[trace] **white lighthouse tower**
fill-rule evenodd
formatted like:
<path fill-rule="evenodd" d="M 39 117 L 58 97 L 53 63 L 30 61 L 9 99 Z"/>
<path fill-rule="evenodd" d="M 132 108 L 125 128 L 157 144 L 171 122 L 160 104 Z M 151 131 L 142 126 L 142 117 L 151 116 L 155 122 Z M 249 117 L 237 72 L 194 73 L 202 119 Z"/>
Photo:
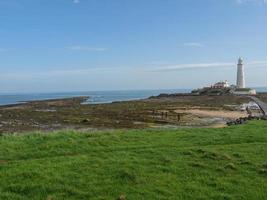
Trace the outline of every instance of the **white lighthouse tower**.
<path fill-rule="evenodd" d="M 241 58 L 238 59 L 237 72 L 237 88 L 245 88 L 245 75 L 244 70 L 243 59 Z"/>

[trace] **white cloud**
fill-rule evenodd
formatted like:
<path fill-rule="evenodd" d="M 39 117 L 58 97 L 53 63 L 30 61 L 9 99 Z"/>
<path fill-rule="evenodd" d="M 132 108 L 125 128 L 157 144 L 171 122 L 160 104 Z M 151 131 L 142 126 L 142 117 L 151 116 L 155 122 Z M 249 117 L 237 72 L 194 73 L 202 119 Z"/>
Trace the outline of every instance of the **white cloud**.
<path fill-rule="evenodd" d="M 98 72 L 96 71 L 102 72 L 108 69 L 100 69 L 92 68 L 90 69 L 78 69 L 54 70 L 50 71 L 32 72 L 28 72 L 30 71 L 24 72 L 14 72 L 4 73 L 0 74 L 1 80 L 8 79 L 29 79 L 35 77 L 45 77 L 60 76 L 77 75 L 81 75 L 87 73 Z"/>
<path fill-rule="evenodd" d="M 9 79 L 29 79 L 35 77 L 49 77 L 56 76 L 60 77 L 71 76 L 82 76 L 86 74 L 97 73 L 99 74 L 104 73 L 110 73 L 115 71 L 120 72 L 127 72 L 132 73 L 136 72 L 141 73 L 145 72 L 145 74 L 152 72 L 171 72 L 189 70 L 206 70 L 214 68 L 215 69 L 223 69 L 230 68 L 235 69 L 238 63 L 234 62 L 211 62 L 209 63 L 200 63 L 178 64 L 158 64 L 147 66 L 147 65 L 132 67 L 134 66 L 128 66 L 106 67 L 92 67 L 88 68 L 84 67 L 84 68 L 63 69 L 59 69 L 44 71 L 26 71 L 6 72 L 0 74 L 0 80 Z M 267 68 L 267 61 L 261 60 L 256 61 L 245 62 L 244 64 L 246 69 L 249 68 Z"/>
<path fill-rule="evenodd" d="M 260 65 L 261 64 L 266 65 L 267 63 L 267 61 L 252 61 L 248 63 L 248 64 L 252 65 L 250 64 L 255 65 Z"/>
<path fill-rule="evenodd" d="M 109 49 L 102 47 L 94 47 L 84 46 L 77 45 L 73 46 L 67 47 L 68 50 L 77 51 L 84 51 L 99 52 L 106 51 Z"/>
<path fill-rule="evenodd" d="M 77 4 L 80 3 L 80 0 L 73 0 L 73 3 Z"/>
<path fill-rule="evenodd" d="M 267 61 L 251 61 L 253 62 L 245 63 L 245 68 L 246 66 L 250 68 L 250 67 L 253 68 L 267 68 Z"/>
<path fill-rule="evenodd" d="M 186 64 L 168 65 L 157 67 L 156 67 L 150 71 L 175 71 L 180 70 L 197 69 L 209 68 L 216 67 L 228 67 L 236 65 L 234 64 L 236 63 L 219 62 L 216 62 L 212 63 L 204 63 Z"/>
<path fill-rule="evenodd" d="M 19 91 L 30 92 L 75 91 L 104 90 L 111 90 L 146 89 L 173 88 L 196 88 L 202 85 L 207 85 L 215 81 L 228 79 L 231 83 L 235 81 L 236 67 L 236 60 L 231 62 L 212 62 L 188 64 L 179 64 L 173 65 L 166 63 L 162 63 L 137 66 L 116 66 L 111 67 L 99 66 L 100 67 L 92 66 L 85 66 L 78 68 L 74 67 L 67 69 L 55 66 L 54 68 L 50 67 L 51 70 L 39 71 L 40 70 L 34 71 L 30 69 L 18 71 L 19 70 L 1 72 L 0 75 L 0 88 L 2 92 L 17 92 Z M 267 67 L 267 61 L 262 60 L 258 60 L 247 62 L 245 59 L 245 67 L 248 84 L 252 86 L 266 86 L 266 80 L 265 76 Z M 192 69 L 192 71 L 186 71 L 186 69 Z M 7 69 L 12 70 L 12 68 Z"/>
<path fill-rule="evenodd" d="M 148 71 L 157 72 L 163 72 L 174 71 L 187 70 L 198 69 L 217 68 L 221 68 L 236 67 L 237 63 L 233 62 L 213 62 L 211 63 L 200 63 L 188 64 L 164 65 L 160 65 L 149 67 Z M 245 66 L 251 68 L 262 67 L 266 67 L 267 69 L 267 61 L 253 61 L 245 63 Z"/>
<path fill-rule="evenodd" d="M 238 4 L 253 3 L 264 5 L 267 5 L 267 0 L 235 0 Z"/>
<path fill-rule="evenodd" d="M 201 47 L 205 46 L 201 43 L 195 42 L 187 42 L 189 43 L 185 43 L 182 45 L 189 47 Z"/>

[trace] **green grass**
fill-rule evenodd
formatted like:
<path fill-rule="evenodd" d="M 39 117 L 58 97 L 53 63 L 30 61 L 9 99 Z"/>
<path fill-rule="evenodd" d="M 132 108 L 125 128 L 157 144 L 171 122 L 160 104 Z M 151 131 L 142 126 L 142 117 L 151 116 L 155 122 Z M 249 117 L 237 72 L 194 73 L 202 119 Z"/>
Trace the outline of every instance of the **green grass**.
<path fill-rule="evenodd" d="M 203 199 L 225 200 L 232 199 L 267 200 L 267 122 L 252 122 L 243 126 L 238 126 L 221 129 L 193 129 L 171 130 L 140 130 L 86 133 L 79 133 L 68 131 L 48 134 L 9 135 L 0 137 L 0 199 L 6 200 L 27 199 L 39 200 L 84 199 L 108 199 L 186 199 L 190 200 Z"/>

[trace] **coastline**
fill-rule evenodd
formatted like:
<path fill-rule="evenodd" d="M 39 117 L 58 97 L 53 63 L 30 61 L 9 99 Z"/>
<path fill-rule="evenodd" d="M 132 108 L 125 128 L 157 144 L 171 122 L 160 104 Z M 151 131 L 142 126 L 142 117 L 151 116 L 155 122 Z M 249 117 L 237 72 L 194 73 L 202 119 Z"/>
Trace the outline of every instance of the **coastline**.
<path fill-rule="evenodd" d="M 37 100 L 23 101 L 11 104 L 4 105 L 0 105 L 0 109 L 5 108 L 3 109 L 8 108 L 19 107 L 28 106 L 32 104 L 41 103 L 48 103 L 63 104 L 61 103 L 66 104 L 71 102 L 82 103 L 88 100 L 91 97 L 85 96 L 82 96 L 78 97 L 73 97 L 65 98 L 55 99 L 51 99 Z"/>
<path fill-rule="evenodd" d="M 242 117 L 246 116 L 246 112 L 238 110 L 243 103 L 248 103 L 251 99 L 245 96 L 199 96 L 187 94 L 177 94 L 163 95 L 164 94 L 140 100 L 124 101 L 102 104 L 83 104 L 91 97 L 85 96 L 58 99 L 40 100 L 26 102 L 13 105 L 0 106 L 0 133 L 8 133 L 34 131 L 50 131 L 66 129 L 73 129 L 82 130 L 97 129 L 101 130 L 106 129 L 133 129 L 156 128 L 169 128 L 198 127 L 224 127 L 228 121 L 232 120 L 236 117 Z M 267 94 L 261 94 L 262 99 L 267 98 Z"/>

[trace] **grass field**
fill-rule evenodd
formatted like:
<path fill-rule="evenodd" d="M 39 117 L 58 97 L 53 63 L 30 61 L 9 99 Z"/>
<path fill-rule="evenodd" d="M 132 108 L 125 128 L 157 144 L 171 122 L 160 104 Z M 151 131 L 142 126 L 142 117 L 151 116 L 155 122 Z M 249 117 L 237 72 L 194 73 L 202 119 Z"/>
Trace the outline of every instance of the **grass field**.
<path fill-rule="evenodd" d="M 0 200 L 28 199 L 37 200 L 50 200 L 73 199 L 80 200 L 103 199 L 107 200 L 112 199 L 186 199 L 190 200 L 203 199 L 225 200 L 232 199 L 267 200 L 267 122 L 250 122 L 246 125 L 219 129 L 192 129 L 170 130 L 147 130 L 79 133 L 68 131 L 49 134 L 9 135 L 0 136 Z"/>

